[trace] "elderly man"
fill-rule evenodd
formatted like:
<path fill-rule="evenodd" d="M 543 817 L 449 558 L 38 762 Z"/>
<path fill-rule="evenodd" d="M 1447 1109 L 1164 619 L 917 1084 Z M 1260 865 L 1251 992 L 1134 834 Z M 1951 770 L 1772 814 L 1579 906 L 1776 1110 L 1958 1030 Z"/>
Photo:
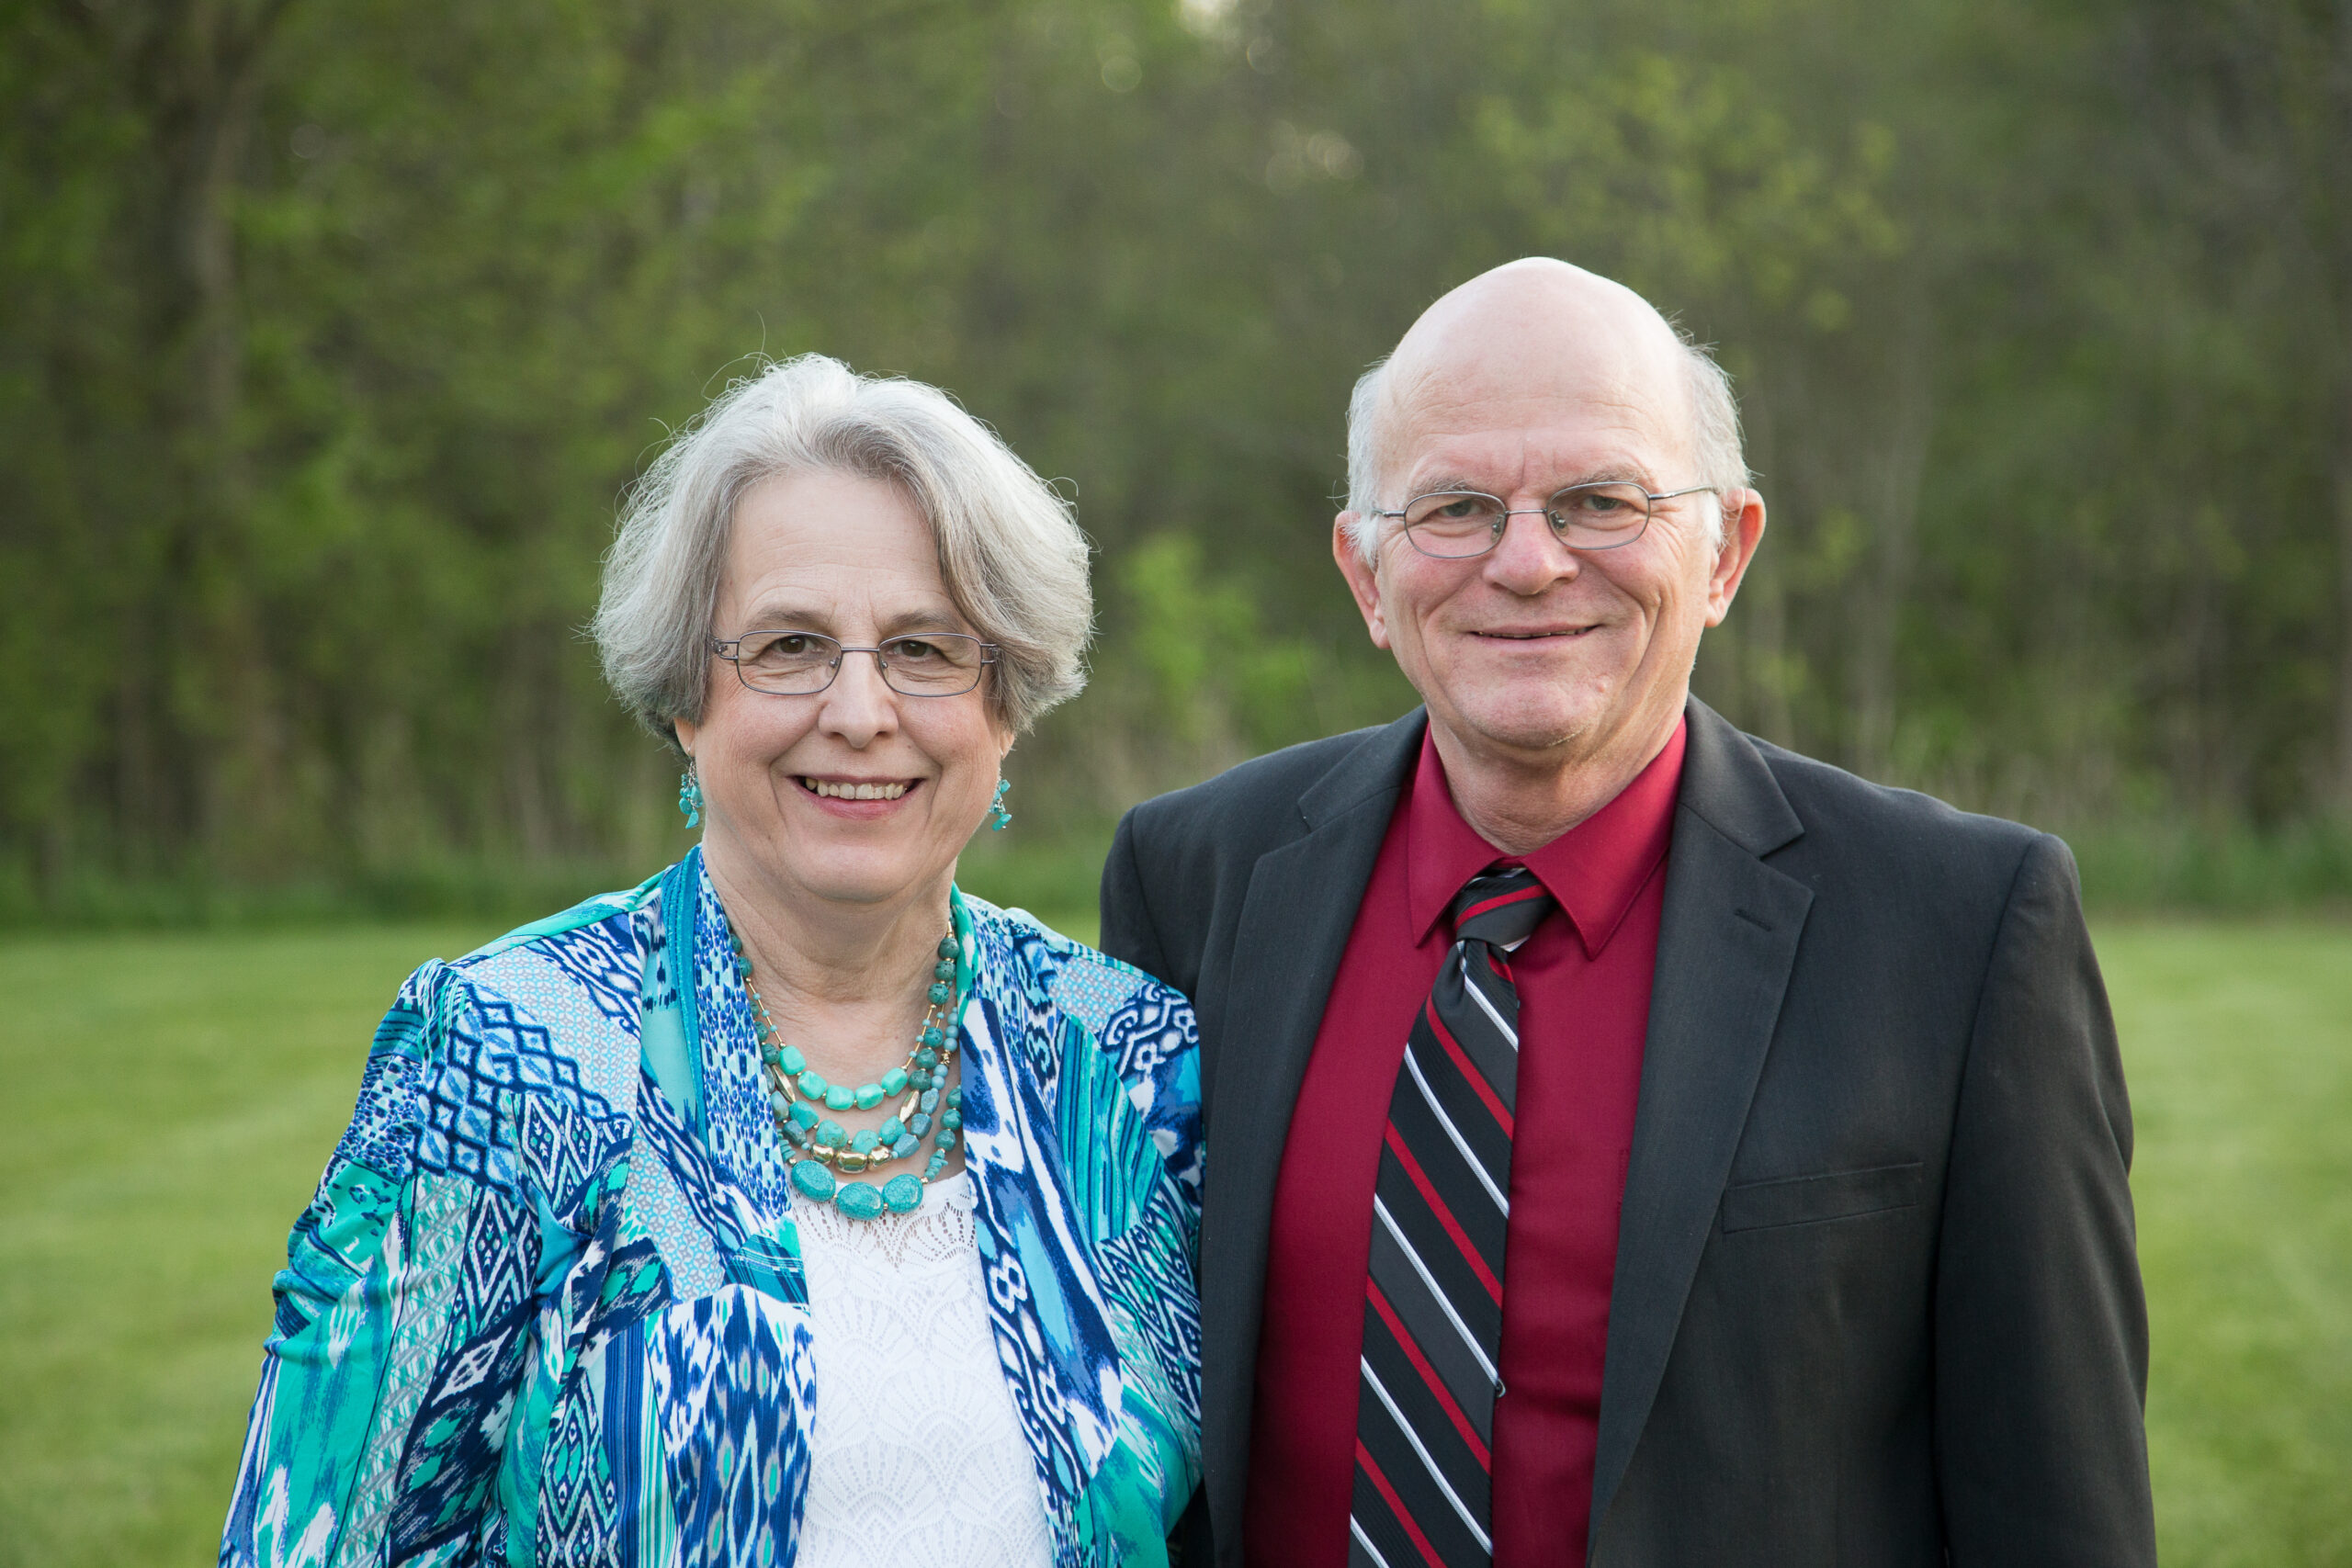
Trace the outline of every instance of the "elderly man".
<path fill-rule="evenodd" d="M 1485 1564 L 2136 1564 L 2154 1562 L 2142 1416 L 2147 1341 L 2127 1179 L 2132 1134 L 2118 1052 L 2067 851 L 2055 839 L 1870 784 L 1740 734 L 1688 693 L 1701 633 L 1724 619 L 1765 527 L 1723 374 L 1632 291 L 1558 262 L 1530 259 L 1482 275 L 1436 303 L 1359 388 L 1350 412 L 1351 494 L 1333 552 L 1375 643 L 1392 652 L 1426 706 L 1387 727 L 1296 747 L 1135 809 L 1122 825 L 1102 881 L 1102 946 L 1193 996 L 1203 1030 L 1208 1148 L 1203 1238 L 1205 1559 L 1295 1568 Z"/>

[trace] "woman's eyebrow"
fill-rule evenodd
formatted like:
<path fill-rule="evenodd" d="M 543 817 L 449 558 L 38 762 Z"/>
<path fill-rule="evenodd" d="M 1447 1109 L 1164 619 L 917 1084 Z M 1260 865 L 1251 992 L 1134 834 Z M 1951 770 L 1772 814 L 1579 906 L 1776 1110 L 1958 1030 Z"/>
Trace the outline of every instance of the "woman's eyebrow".
<path fill-rule="evenodd" d="M 761 603 L 748 614 L 743 630 L 796 630 L 828 631 L 832 618 L 828 612 L 812 609 L 791 601 L 771 600 Z"/>
<path fill-rule="evenodd" d="M 879 626 L 884 637 L 901 635 L 912 631 L 923 631 L 965 633 L 967 628 L 961 615 L 950 605 L 938 605 L 906 611 L 887 618 Z"/>
<path fill-rule="evenodd" d="M 742 630 L 803 630 L 832 635 L 837 627 L 837 616 L 831 611 L 812 608 L 804 602 L 785 599 L 763 600 L 752 611 Z M 951 604 L 944 604 L 910 608 L 885 617 L 879 624 L 880 636 L 888 637 L 917 630 L 940 631 L 965 631 L 963 617 Z"/>

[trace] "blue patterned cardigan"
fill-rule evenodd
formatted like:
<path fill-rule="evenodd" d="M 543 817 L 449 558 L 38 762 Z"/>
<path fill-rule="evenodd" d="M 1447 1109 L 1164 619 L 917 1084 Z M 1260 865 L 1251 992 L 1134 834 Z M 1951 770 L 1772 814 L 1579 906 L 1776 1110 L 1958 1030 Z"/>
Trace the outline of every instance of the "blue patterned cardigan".
<path fill-rule="evenodd" d="M 783 1162 L 719 905 L 697 852 L 632 893 L 605 897 L 411 976 L 374 1039 L 351 1124 L 292 1235 L 220 1559 L 222 1564 L 791 1564 L 808 1471 L 813 1394 L 807 1293 Z M 1184 998 L 1112 959 L 959 893 L 954 916 L 973 961 L 960 1021 L 964 1123 L 992 1329 L 1063 1564 L 1155 1563 L 1199 1476 L 1196 1247 L 1201 1151 L 1196 1028 Z"/>

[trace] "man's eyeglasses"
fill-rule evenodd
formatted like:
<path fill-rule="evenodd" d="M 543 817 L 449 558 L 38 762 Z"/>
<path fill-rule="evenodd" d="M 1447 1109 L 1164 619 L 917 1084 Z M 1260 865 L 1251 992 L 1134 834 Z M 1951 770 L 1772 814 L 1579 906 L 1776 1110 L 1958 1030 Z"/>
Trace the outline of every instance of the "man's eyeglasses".
<path fill-rule="evenodd" d="M 882 680 L 891 690 L 910 696 L 951 696 L 972 691 L 999 655 L 999 645 L 963 634 L 928 633 L 894 637 L 875 647 L 850 647 L 824 635 L 797 630 L 750 631 L 733 639 L 711 639 L 711 652 L 734 665 L 745 687 L 766 694 L 813 694 L 826 690 L 839 674 L 845 654 L 868 653 L 876 657 Z"/>
<path fill-rule="evenodd" d="M 1632 544 L 1645 533 L 1658 502 L 1717 489 L 1712 486 L 1695 486 L 1669 492 L 1649 492 L 1631 481 L 1604 481 L 1570 486 L 1555 493 L 1544 508 L 1512 510 L 1502 498 L 1472 491 L 1445 491 L 1415 496 L 1398 511 L 1375 511 L 1374 515 L 1401 520 L 1408 541 L 1422 554 L 1438 558 L 1464 558 L 1480 556 L 1498 546 L 1510 517 L 1526 512 L 1544 516 L 1560 542 L 1580 550 L 1609 549 Z"/>

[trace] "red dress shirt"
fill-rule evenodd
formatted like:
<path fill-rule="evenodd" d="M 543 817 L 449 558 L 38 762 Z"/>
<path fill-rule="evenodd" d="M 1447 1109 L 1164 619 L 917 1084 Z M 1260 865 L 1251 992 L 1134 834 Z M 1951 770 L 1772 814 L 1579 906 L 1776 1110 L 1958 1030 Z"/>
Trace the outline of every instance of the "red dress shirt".
<path fill-rule="evenodd" d="M 1409 1028 L 1453 939 L 1444 916 L 1456 891 L 1497 859 L 1523 859 L 1559 903 L 1510 961 L 1521 1000 L 1521 1044 L 1498 1372 L 1509 1393 L 1497 1404 L 1493 1450 L 1493 1538 L 1497 1568 L 1584 1562 L 1620 1206 L 1630 1150 L 1664 894 L 1663 874 L 1686 739 L 1679 725 L 1663 750 L 1614 800 L 1559 839 L 1526 857 L 1505 857 L 1462 820 L 1428 738 L 1376 860 L 1302 1081 L 1274 1196 L 1256 1381 L 1244 1538 L 1252 1568 L 1344 1568 L 1372 1204 L 1383 1127 Z"/>

